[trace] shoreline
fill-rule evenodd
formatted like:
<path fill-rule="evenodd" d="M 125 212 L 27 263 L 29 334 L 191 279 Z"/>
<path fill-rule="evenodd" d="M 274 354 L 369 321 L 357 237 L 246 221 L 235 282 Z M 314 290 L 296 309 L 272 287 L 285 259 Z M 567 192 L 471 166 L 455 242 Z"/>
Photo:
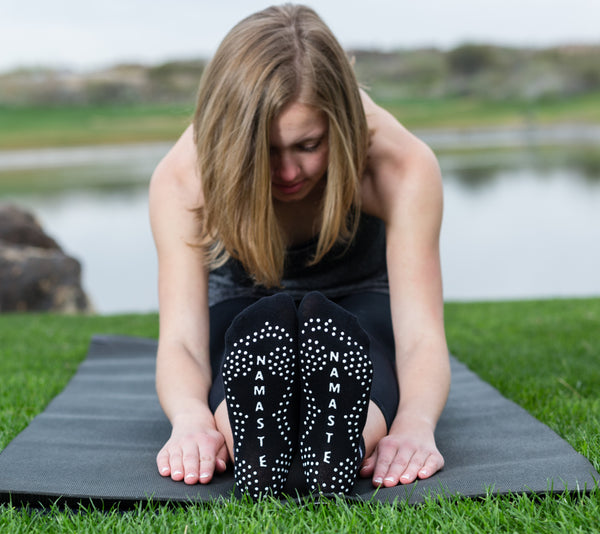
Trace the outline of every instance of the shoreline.
<path fill-rule="evenodd" d="M 546 126 L 503 127 L 503 126 L 452 128 L 433 128 L 421 129 L 417 128 L 411 131 L 435 150 L 462 150 L 554 146 L 568 146 L 572 145 L 593 146 L 600 144 L 600 124 L 574 123 L 559 123 Z M 176 141 L 155 141 L 153 142 L 135 142 L 116 144 L 98 144 L 67 146 L 45 146 L 37 148 L 30 147 L 0 150 L 0 172 L 59 167 L 74 167 L 83 165 L 125 162 L 132 157 L 141 158 L 147 157 L 152 159 L 161 158 Z"/>
<path fill-rule="evenodd" d="M 155 158 L 165 154 L 174 143 L 167 141 L 160 141 L 156 142 L 138 142 L 118 144 L 104 144 L 73 146 L 62 146 L 0 150 L 0 172 L 36 169 L 44 169 L 58 167 L 75 167 L 85 165 L 120 163 L 125 163 L 132 158 Z"/>
<path fill-rule="evenodd" d="M 567 146 L 577 144 L 585 146 L 597 146 L 600 142 L 600 124 L 570 122 L 545 125 L 526 125 L 522 127 L 509 126 L 503 127 L 479 127 L 416 129 L 412 132 L 436 150 L 440 150 L 508 148 L 520 148 L 530 146 L 540 147 L 545 146 Z"/>

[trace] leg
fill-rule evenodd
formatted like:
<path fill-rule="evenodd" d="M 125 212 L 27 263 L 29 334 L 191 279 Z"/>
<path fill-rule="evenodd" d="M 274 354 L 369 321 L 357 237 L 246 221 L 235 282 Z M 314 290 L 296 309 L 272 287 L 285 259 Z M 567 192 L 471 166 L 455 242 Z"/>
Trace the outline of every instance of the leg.
<path fill-rule="evenodd" d="M 373 365 L 373 381 L 371 391 L 371 400 L 378 408 L 385 420 L 387 433 L 395 417 L 399 401 L 399 392 L 395 362 L 395 348 L 390 307 L 389 296 L 383 293 L 365 292 L 347 296 L 334 300 L 337 304 L 356 317 L 360 326 L 369 336 L 370 350 L 369 355 Z M 365 436 L 366 443 L 370 440 Z M 369 419 L 373 416 L 370 411 Z"/>
<path fill-rule="evenodd" d="M 399 393 L 395 365 L 395 349 L 390 309 L 389 296 L 381 293 L 369 292 L 351 295 L 335 300 L 338 304 L 356 316 L 361 326 L 368 333 L 370 340 L 370 356 L 373 364 L 374 372 L 369 412 L 363 433 L 365 441 L 366 459 L 372 454 L 381 439 L 386 436 L 396 413 L 399 401 Z M 364 476 L 369 476 L 370 471 L 366 468 Z"/>
<path fill-rule="evenodd" d="M 216 417 L 217 409 L 225 400 L 222 372 L 223 361 L 225 356 L 225 335 L 234 319 L 247 308 L 260 299 L 253 297 L 239 297 L 224 301 L 210 307 L 210 331 L 209 335 L 210 349 L 210 357 L 212 373 L 212 385 L 209 396 L 209 405 L 212 412 Z"/>
<path fill-rule="evenodd" d="M 225 348 L 224 344 L 225 332 L 236 315 L 255 302 L 254 298 L 241 298 L 226 301 L 213 307 L 211 311 L 211 357 L 213 361 L 213 371 L 216 376 L 213 380 L 215 384 L 211 393 L 211 400 L 214 404 L 213 410 L 218 430 L 222 433 L 225 439 L 230 458 L 234 458 L 233 438 L 225 401 L 220 369 Z M 363 432 L 363 436 L 365 447 L 365 458 L 372 453 L 380 439 L 387 434 L 386 420 L 377 404 L 371 400 L 369 404 L 366 422 Z M 374 310 L 378 313 L 385 312 L 386 307 L 380 302 L 382 295 L 377 294 L 372 309 L 365 309 L 365 303 L 370 299 L 348 297 L 348 303 L 344 300 L 339 303 L 342 307 L 346 304 L 361 317 L 373 332 L 373 326 L 385 325 L 386 321 L 380 317 L 377 321 L 366 320 L 373 316 Z M 377 362 L 374 366 L 374 384 L 371 390 L 377 389 L 378 377 L 393 374 L 393 365 L 386 369 L 381 369 L 382 364 Z M 371 340 L 371 351 L 376 350 L 378 345 Z"/>
<path fill-rule="evenodd" d="M 217 430 L 224 436 L 225 442 L 230 458 L 234 459 L 233 435 L 227 411 L 226 401 L 224 399 L 218 406 L 214 413 Z"/>
<path fill-rule="evenodd" d="M 223 301 L 210 307 L 210 332 L 209 336 L 210 348 L 210 357 L 212 372 L 212 385 L 209 395 L 209 406 L 214 415 L 217 429 L 224 437 L 230 458 L 233 459 L 233 440 L 231 428 L 228 417 L 223 383 L 222 368 L 225 355 L 225 334 L 235 317 L 257 301 L 257 297 L 238 297 Z"/>
<path fill-rule="evenodd" d="M 379 407 L 370 399 L 368 410 L 367 417 L 362 433 L 365 446 L 365 453 L 364 457 L 367 458 L 372 454 L 380 440 L 387 435 L 388 430 L 385 419 Z"/>
<path fill-rule="evenodd" d="M 246 309 L 235 318 L 225 336 L 225 360 L 223 364 L 223 379 L 228 417 L 233 437 L 234 473 L 237 490 L 256 498 L 267 492 L 277 495 L 286 481 L 296 442 L 297 423 L 296 360 L 297 341 L 296 330 L 296 309 L 292 299 L 283 293 L 260 300 Z"/>
<path fill-rule="evenodd" d="M 306 479 L 310 490 L 328 493 L 345 493 L 350 491 L 354 485 L 359 466 L 364 456 L 364 444 L 361 439 L 367 416 L 372 373 L 372 366 L 369 357 L 369 340 L 354 317 L 319 293 L 314 292 L 306 295 L 299 306 L 299 353 L 301 388 L 301 417 L 300 454 Z"/>
<path fill-rule="evenodd" d="M 379 442 L 387 433 L 387 428 L 385 419 L 379 407 L 371 400 L 369 403 L 366 422 L 362 433 L 365 446 L 365 458 L 370 456 Z M 215 418 L 217 425 L 217 429 L 223 434 L 231 458 L 233 458 L 233 438 L 225 401 L 223 401 L 219 406 L 215 412 Z"/>

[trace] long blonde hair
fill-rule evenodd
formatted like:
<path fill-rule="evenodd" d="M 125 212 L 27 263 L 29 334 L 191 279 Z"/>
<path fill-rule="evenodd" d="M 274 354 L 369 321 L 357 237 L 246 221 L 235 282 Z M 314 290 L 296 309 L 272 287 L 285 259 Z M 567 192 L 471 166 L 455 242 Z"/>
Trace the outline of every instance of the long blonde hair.
<path fill-rule="evenodd" d="M 349 60 L 330 30 L 314 11 L 308 7 L 286 4 L 265 9 L 248 17 L 236 25 L 224 39 L 204 73 L 200 85 L 194 123 L 195 140 L 205 205 L 198 209 L 201 225 L 201 244 L 207 252 L 208 261 L 212 268 L 222 265 L 231 257 L 240 261 L 256 283 L 271 287 L 280 285 L 284 269 L 285 241 L 272 203 L 270 159 L 270 130 L 273 119 L 291 102 L 298 100 L 325 112 L 329 123 L 329 159 L 322 205 L 322 221 L 315 255 L 311 263 L 316 263 L 338 242 L 348 242 L 355 233 L 360 211 L 360 181 L 365 165 L 368 136 L 367 125 L 357 82 Z"/>

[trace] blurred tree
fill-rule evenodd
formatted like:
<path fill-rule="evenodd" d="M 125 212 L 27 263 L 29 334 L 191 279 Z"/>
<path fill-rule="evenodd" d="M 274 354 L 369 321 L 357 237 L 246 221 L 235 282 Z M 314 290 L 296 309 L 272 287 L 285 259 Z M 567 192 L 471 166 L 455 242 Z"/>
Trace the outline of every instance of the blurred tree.
<path fill-rule="evenodd" d="M 488 45 L 464 44 L 448 52 L 447 57 L 448 64 L 451 72 L 459 75 L 470 76 L 478 73 L 483 70 L 493 69 L 495 64 L 496 56 L 496 49 Z"/>

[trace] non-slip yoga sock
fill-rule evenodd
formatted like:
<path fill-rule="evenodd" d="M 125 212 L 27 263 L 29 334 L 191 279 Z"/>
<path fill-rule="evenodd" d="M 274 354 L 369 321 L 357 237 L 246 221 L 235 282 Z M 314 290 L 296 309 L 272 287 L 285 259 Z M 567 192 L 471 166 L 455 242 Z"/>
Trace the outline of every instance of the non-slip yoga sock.
<path fill-rule="evenodd" d="M 355 317 L 327 299 L 320 293 L 313 292 L 306 295 L 300 304 L 298 313 L 299 323 L 299 369 L 301 393 L 299 450 L 307 485 L 310 491 L 326 493 L 347 493 L 352 489 L 363 457 L 362 432 L 366 420 L 373 372 L 369 354 L 369 339 L 358 323 Z"/>
<path fill-rule="evenodd" d="M 297 440 L 298 397 L 297 386 L 297 320 L 295 303 L 288 295 L 278 294 L 271 297 L 266 297 L 247 308 L 235 318 L 225 336 L 225 359 L 223 365 L 223 376 L 228 413 L 233 433 L 234 449 L 234 475 L 237 492 L 257 498 L 262 494 L 278 495 L 287 478 Z"/>

